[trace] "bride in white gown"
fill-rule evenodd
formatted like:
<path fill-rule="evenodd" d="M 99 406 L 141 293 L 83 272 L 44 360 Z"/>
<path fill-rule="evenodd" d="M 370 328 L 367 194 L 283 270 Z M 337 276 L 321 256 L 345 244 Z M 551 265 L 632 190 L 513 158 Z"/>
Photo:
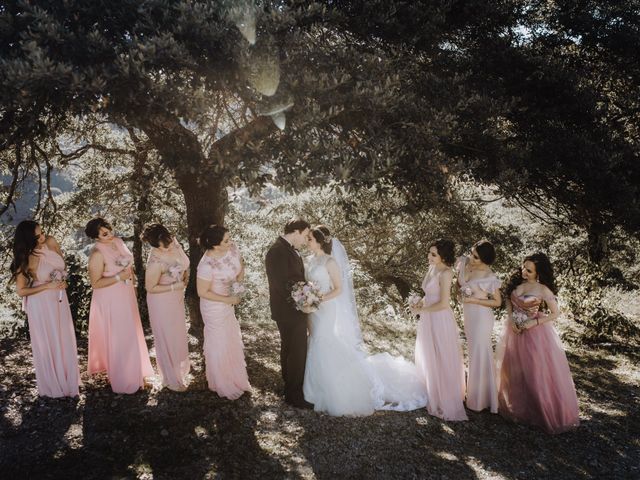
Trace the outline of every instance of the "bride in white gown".
<path fill-rule="evenodd" d="M 310 232 L 309 248 L 313 253 L 306 267 L 307 279 L 317 285 L 325 297 L 317 310 L 309 315 L 310 333 L 303 389 L 306 400 L 314 404 L 314 409 L 335 416 L 365 416 L 381 409 L 407 411 L 423 407 L 427 404 L 426 387 L 418 375 L 414 364 L 399 357 L 393 357 L 387 353 L 368 356 L 362 349 L 355 305 L 351 309 L 352 287 L 347 277 L 338 263 L 331 255 L 332 238 L 317 227 Z"/>

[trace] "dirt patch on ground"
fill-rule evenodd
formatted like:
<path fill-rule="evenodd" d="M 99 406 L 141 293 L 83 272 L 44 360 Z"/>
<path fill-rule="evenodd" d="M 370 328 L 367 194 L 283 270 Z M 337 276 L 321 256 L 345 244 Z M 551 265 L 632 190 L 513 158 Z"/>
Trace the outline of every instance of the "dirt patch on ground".
<path fill-rule="evenodd" d="M 582 425 L 577 430 L 555 437 L 525 426 L 513 424 L 494 414 L 469 412 L 469 423 L 448 423 L 427 415 L 425 410 L 404 413 L 380 412 L 368 418 L 337 418 L 287 407 L 280 395 L 282 386 L 278 365 L 278 336 L 274 324 L 269 322 L 242 325 L 253 392 L 232 403 L 207 390 L 199 345 L 193 344 L 194 380 L 185 394 L 156 388 L 129 395 L 114 395 L 103 377 L 89 378 L 83 375 L 84 386 L 78 399 L 47 399 L 37 397 L 28 339 L 5 339 L 0 342 L 1 367 L 0 468 L 3 478 L 138 478 L 142 479 L 209 478 L 454 478 L 640 478 L 640 422 L 638 381 L 640 376 L 637 365 L 626 356 L 581 349 L 568 352 L 580 401 Z M 80 340 L 81 368 L 86 366 L 86 341 Z"/>

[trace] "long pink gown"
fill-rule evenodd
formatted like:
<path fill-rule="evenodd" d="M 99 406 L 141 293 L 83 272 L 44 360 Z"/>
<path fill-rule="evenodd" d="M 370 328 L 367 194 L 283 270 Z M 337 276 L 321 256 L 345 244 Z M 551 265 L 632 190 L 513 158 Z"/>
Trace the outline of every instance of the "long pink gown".
<path fill-rule="evenodd" d="M 206 373 L 209 389 L 228 399 L 237 399 L 246 391 L 251 389 L 248 379 L 243 349 L 244 349 L 239 324 L 235 314 L 234 306 L 223 303 L 200 298 L 200 307 L 205 326 L 204 331 L 204 350 L 206 366 Z M 222 258 L 216 259 L 204 255 L 199 263 L 197 270 L 198 278 L 211 282 L 209 290 L 219 295 L 229 295 L 231 285 L 241 270 L 241 258 L 238 249 L 233 246 Z"/>
<path fill-rule="evenodd" d="M 492 413 L 498 413 L 498 404 L 497 383 L 494 354 L 492 343 L 492 335 L 495 319 L 492 308 L 475 304 L 465 303 L 463 307 L 464 329 L 468 347 L 468 367 L 466 407 L 472 410 L 479 411 L 489 408 Z M 491 294 L 501 287 L 501 282 L 496 276 L 492 274 L 484 278 L 473 279 L 465 281 L 465 265 L 460 263 L 458 279 L 461 288 L 469 287 L 475 298 L 487 299 L 487 294 Z"/>
<path fill-rule="evenodd" d="M 153 372 L 139 314 L 133 281 L 128 282 L 120 281 L 110 286 L 93 290 L 90 307 L 89 322 L 88 357 L 88 374 L 106 371 L 113 391 L 117 393 L 135 393 L 139 388 L 144 386 L 144 377 L 152 376 Z M 114 251 L 110 246 L 97 242 L 94 247 L 102 254 L 105 262 L 104 277 L 113 277 L 124 269 L 117 263 L 133 262 L 133 256 L 122 240 L 116 237 L 112 243 L 117 247 Z"/>
<path fill-rule="evenodd" d="M 499 387 L 499 410 L 502 415 L 515 421 L 539 426 L 550 433 L 560 433 L 579 425 L 579 416 L 577 396 L 566 356 L 559 337 L 550 321 L 517 334 L 513 330 L 506 319 L 498 351 Z M 523 296 L 517 296 L 514 291 L 510 298 L 513 310 L 531 314 L 537 311 L 542 299 L 537 297 L 528 300 Z"/>
<path fill-rule="evenodd" d="M 164 385 L 173 390 L 185 390 L 188 383 L 187 379 L 190 369 L 184 299 L 184 292 L 180 290 L 152 294 L 147 292 L 147 302 L 151 326 L 154 338 L 157 366 Z M 152 253 L 148 259 L 147 268 L 152 264 L 156 263 L 160 264 L 162 270 L 159 285 L 169 285 L 183 280 L 183 274 L 189 267 L 189 260 L 176 241 L 176 245 L 180 253 L 179 261 L 167 263 Z"/>
<path fill-rule="evenodd" d="M 463 404 L 465 392 L 464 366 L 458 328 L 451 308 L 447 308 L 436 312 L 422 312 L 418 323 L 415 354 L 415 361 L 419 374 L 426 382 L 428 399 L 427 409 L 430 414 L 446 420 L 459 421 L 468 420 Z M 428 280 L 426 276 L 422 286 L 425 293 L 424 300 L 426 306 L 437 303 L 440 298 L 439 273 Z"/>
<path fill-rule="evenodd" d="M 65 290 L 46 290 L 24 298 L 23 307 L 27 314 L 38 393 L 42 396 L 53 397 L 78 396 L 80 381 L 76 341 L 72 317 Z M 50 282 L 52 272 L 56 270 L 61 272 L 65 270 L 64 259 L 56 252 L 43 245 L 39 252 L 39 262 L 36 272 L 36 279 L 32 282 L 34 287 Z"/>

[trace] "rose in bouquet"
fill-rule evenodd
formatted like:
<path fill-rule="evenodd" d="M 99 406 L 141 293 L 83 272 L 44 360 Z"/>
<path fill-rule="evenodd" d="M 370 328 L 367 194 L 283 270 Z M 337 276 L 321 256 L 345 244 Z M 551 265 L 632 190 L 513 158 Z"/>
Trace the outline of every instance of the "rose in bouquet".
<path fill-rule="evenodd" d="M 310 282 L 298 282 L 292 287 L 291 297 L 293 298 L 296 308 L 300 311 L 307 313 L 317 310 L 322 300 L 322 295 L 317 286 Z"/>
<path fill-rule="evenodd" d="M 232 296 L 241 297 L 246 293 L 246 288 L 242 282 L 235 281 L 231 284 L 230 288 L 230 292 Z"/>
<path fill-rule="evenodd" d="M 64 270 L 52 270 L 50 274 L 50 280 L 54 282 L 62 282 L 66 280 L 68 275 L 66 271 Z M 59 292 L 59 302 L 63 301 L 62 300 L 62 295 L 63 293 L 61 289 Z"/>

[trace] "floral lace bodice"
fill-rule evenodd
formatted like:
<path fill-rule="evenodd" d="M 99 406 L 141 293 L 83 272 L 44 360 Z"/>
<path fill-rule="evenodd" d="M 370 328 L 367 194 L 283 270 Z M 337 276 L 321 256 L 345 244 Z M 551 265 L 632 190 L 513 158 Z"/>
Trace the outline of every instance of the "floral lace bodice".
<path fill-rule="evenodd" d="M 305 276 L 307 280 L 314 283 L 320 290 L 323 294 L 331 291 L 333 287 L 327 267 L 326 268 L 327 263 L 331 257 L 328 255 L 313 255 L 307 259 L 305 267 Z"/>

